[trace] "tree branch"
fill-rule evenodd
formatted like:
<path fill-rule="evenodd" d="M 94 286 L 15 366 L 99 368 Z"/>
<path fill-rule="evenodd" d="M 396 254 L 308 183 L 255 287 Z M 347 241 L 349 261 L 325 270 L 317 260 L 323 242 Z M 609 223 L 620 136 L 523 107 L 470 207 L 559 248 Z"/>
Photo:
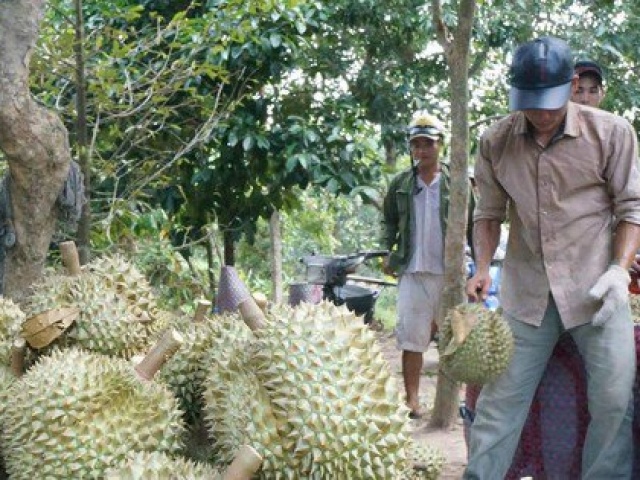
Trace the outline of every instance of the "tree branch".
<path fill-rule="evenodd" d="M 451 33 L 444 22 L 442 14 L 442 8 L 440 0 L 432 0 L 431 3 L 432 16 L 437 38 L 444 51 L 446 57 L 449 58 L 452 52 L 453 46 Z"/>

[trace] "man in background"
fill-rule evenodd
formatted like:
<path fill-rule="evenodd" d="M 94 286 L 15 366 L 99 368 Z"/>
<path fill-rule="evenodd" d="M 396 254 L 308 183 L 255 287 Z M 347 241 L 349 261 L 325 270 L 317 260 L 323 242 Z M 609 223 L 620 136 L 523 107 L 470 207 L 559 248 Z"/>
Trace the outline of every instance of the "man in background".
<path fill-rule="evenodd" d="M 574 70 L 578 77 L 578 84 L 571 97 L 572 101 L 580 104 L 598 108 L 604 97 L 605 93 L 603 85 L 603 75 L 601 67 L 595 62 L 587 60 L 577 62 L 574 66 Z"/>
<path fill-rule="evenodd" d="M 444 139 L 444 127 L 438 119 L 422 111 L 415 114 L 406 131 L 412 165 L 393 178 L 384 200 L 382 226 L 382 246 L 390 252 L 384 263 L 384 273 L 398 277 L 397 323 L 396 332 L 397 345 L 402 352 L 402 370 L 407 404 L 410 419 L 419 419 L 423 416 L 419 396 L 419 384 L 423 361 L 423 357 L 434 334 L 444 282 L 444 250 L 445 224 L 448 210 L 449 180 L 445 166 L 439 161 Z"/>

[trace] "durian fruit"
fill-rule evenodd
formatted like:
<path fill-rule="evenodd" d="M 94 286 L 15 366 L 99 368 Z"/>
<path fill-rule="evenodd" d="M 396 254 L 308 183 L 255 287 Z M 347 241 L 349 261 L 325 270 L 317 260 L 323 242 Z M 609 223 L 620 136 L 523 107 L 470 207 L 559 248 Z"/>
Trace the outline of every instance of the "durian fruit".
<path fill-rule="evenodd" d="M 135 452 L 122 461 L 117 467 L 109 469 L 104 476 L 105 480 L 167 480 L 171 479 L 190 480 L 222 480 L 221 474 L 212 466 L 203 463 L 199 463 L 180 457 L 173 457 L 161 452 Z"/>
<path fill-rule="evenodd" d="M 125 270 L 126 262 L 117 256 L 113 262 L 115 273 L 108 270 L 109 259 L 100 259 L 90 263 L 79 275 L 68 275 L 59 273 L 47 276 L 34 287 L 22 306 L 27 318 L 58 308 L 78 308 L 79 314 L 69 329 L 51 345 L 60 347 L 77 346 L 95 352 L 126 358 L 145 352 L 157 337 L 167 326 L 171 314 L 157 309 L 151 300 L 152 294 L 145 290 L 150 287 L 140 280 L 134 267 Z M 130 285 L 120 278 L 123 271 L 130 273 L 133 279 Z M 134 303 L 140 301 L 139 305 Z"/>
<path fill-rule="evenodd" d="M 135 265 L 128 261 L 121 255 L 117 255 L 99 257 L 93 260 L 86 266 L 86 270 L 104 279 L 106 285 L 114 289 L 120 295 L 126 298 L 130 311 L 137 317 L 149 317 L 149 320 L 154 320 L 159 311 L 157 300 L 147 279 L 139 270 Z"/>
<path fill-rule="evenodd" d="M 259 469 L 262 459 L 251 447 L 245 445 L 240 449 L 231 465 L 222 473 L 208 464 L 196 462 L 181 457 L 171 456 L 158 452 L 135 452 L 130 454 L 118 467 L 112 468 L 106 473 L 105 480 L 166 480 L 170 479 L 191 480 L 250 480 L 255 472 Z"/>
<path fill-rule="evenodd" d="M 461 382 L 480 385 L 493 381 L 505 371 L 512 357 L 514 346 L 513 336 L 507 321 L 503 318 L 501 309 L 492 311 L 477 303 L 467 303 L 459 305 L 448 311 L 442 326 L 439 345 L 440 365 L 444 372 L 456 380 Z"/>
<path fill-rule="evenodd" d="M 253 331 L 254 338 L 233 348 L 228 347 L 213 360 L 205 391 L 206 418 L 222 461 L 228 459 L 230 454 L 223 451 L 243 443 L 251 445 L 264 457 L 260 478 L 278 479 L 377 478 L 400 478 L 407 469 L 408 417 L 395 380 L 377 345 L 375 334 L 345 308 L 324 302 L 318 305 L 304 303 L 294 308 L 283 306 L 273 308 L 266 317 L 265 327 Z"/>
<path fill-rule="evenodd" d="M 218 340 L 224 334 L 226 342 L 234 342 L 242 338 L 248 338 L 251 334 L 250 330 L 237 314 L 207 315 L 211 305 L 209 301 L 201 301 L 193 316 L 176 316 L 170 323 L 171 328 L 179 332 L 184 339 L 184 344 L 166 364 L 159 373 L 159 379 L 169 385 L 181 402 L 181 409 L 185 412 L 187 423 L 193 425 L 201 419 L 202 399 L 204 384 L 209 366 L 208 362 L 209 350 L 220 348 Z"/>
<path fill-rule="evenodd" d="M 255 446 L 264 457 L 264 448 L 260 450 L 260 445 L 269 445 L 278 457 L 283 454 L 278 437 L 276 420 L 273 415 L 270 399 L 250 365 L 251 359 L 248 350 L 250 344 L 248 339 L 236 338 L 230 333 L 221 335 L 218 343 L 220 348 L 211 350 L 212 358 L 208 363 L 210 367 L 205 383 L 203 412 L 212 444 L 212 455 L 210 459 L 214 464 L 227 465 L 232 461 L 233 453 L 245 442 Z"/>
<path fill-rule="evenodd" d="M 102 478 L 108 468 L 121 462 L 130 451 L 155 451 L 173 454 L 180 450 L 184 426 L 177 400 L 167 387 L 157 382 L 142 380 L 138 374 L 138 365 L 134 366 L 128 361 L 74 348 L 54 350 L 47 356 L 40 357 L 36 364 L 10 386 L 0 392 L 0 419 L 2 427 L 2 449 L 7 471 L 13 480 L 41 478 L 60 479 L 83 478 Z"/>
<path fill-rule="evenodd" d="M 411 441 L 408 448 L 408 455 L 410 460 L 411 466 L 404 478 L 407 480 L 436 480 L 440 477 L 443 468 L 446 461 L 444 456 L 438 448 L 415 441 Z"/>
<path fill-rule="evenodd" d="M 20 337 L 22 326 L 26 318 L 25 314 L 21 308 L 10 299 L 0 296 L 0 365 L 9 367 L 11 360 L 11 354 L 14 340 Z"/>
<path fill-rule="evenodd" d="M 0 366 L 0 391 L 4 391 L 12 385 L 16 381 L 18 377 L 8 367 Z M 1 429 L 1 424 L 0 427 Z"/>

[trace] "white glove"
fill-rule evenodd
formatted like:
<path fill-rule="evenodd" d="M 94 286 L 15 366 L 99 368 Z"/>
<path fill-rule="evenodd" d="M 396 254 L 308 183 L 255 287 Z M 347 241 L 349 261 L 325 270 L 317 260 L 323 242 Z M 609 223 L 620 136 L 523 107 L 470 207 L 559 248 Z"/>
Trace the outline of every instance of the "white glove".
<path fill-rule="evenodd" d="M 628 271 L 619 265 L 611 265 L 604 274 L 599 277 L 595 284 L 588 293 L 595 300 L 602 300 L 603 303 L 601 307 L 596 313 L 592 321 L 593 326 L 602 326 L 609 320 L 616 310 L 628 300 L 628 286 L 631 280 Z"/>

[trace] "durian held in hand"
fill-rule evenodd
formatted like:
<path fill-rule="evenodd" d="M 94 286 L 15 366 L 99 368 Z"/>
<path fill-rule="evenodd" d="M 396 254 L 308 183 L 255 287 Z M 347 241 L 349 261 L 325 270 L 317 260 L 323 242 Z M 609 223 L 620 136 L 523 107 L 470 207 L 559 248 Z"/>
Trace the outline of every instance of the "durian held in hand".
<path fill-rule="evenodd" d="M 465 303 L 456 306 L 448 311 L 443 322 L 439 344 L 440 365 L 444 372 L 455 380 L 466 383 L 480 385 L 494 381 L 505 371 L 512 357 L 514 346 L 513 335 L 507 321 L 503 318 L 502 309 L 491 311 L 479 303 Z"/>

